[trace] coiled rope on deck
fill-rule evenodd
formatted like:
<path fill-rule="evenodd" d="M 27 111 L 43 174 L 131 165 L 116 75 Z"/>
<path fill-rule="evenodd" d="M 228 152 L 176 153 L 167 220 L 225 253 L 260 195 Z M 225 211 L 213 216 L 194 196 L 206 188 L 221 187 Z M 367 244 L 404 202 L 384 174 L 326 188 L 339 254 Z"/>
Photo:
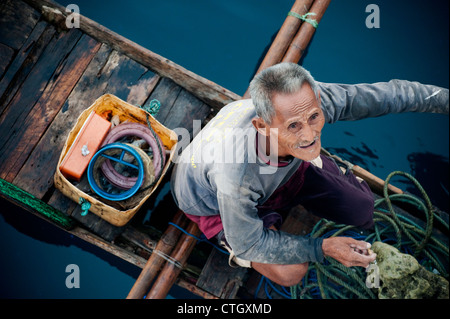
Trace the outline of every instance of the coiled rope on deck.
<path fill-rule="evenodd" d="M 439 258 L 449 258 L 449 247 L 433 234 L 434 219 L 438 221 L 448 232 L 449 226 L 436 212 L 426 192 L 416 179 L 408 173 L 397 171 L 390 174 L 385 181 L 383 192 L 384 197 L 376 200 L 374 206 L 374 231 L 360 231 L 356 226 L 340 224 L 324 219 L 319 220 L 313 228 L 309 236 L 328 238 L 338 236 L 346 236 L 371 243 L 378 241 L 389 243 L 404 253 L 413 254 L 422 266 L 431 271 L 438 271 L 440 275 L 448 279 L 449 275 Z M 302 299 L 352 299 L 356 298 L 363 299 L 377 299 L 376 291 L 366 286 L 367 273 L 363 267 L 346 267 L 332 258 L 327 257 L 324 263 L 310 263 L 308 271 L 300 284 L 289 288 L 276 285 L 263 275 L 255 292 L 255 299 L 263 286 L 266 296 L 271 299 L 273 293 L 283 298 Z M 417 197 L 409 194 L 397 194 L 389 195 L 388 190 L 389 181 L 396 175 L 401 175 L 411 180 L 421 193 L 423 201 Z M 414 206 L 426 215 L 426 223 L 425 228 L 410 218 L 397 213 L 392 205 L 392 201 L 404 202 Z M 200 241 L 202 240 L 190 234 L 174 224 L 172 225 Z M 221 249 L 214 245 L 216 249 L 226 253 Z M 384 203 L 388 209 L 382 207 Z"/>
<path fill-rule="evenodd" d="M 371 243 L 378 241 L 388 243 L 405 253 L 411 254 L 428 270 L 439 272 L 441 276 L 448 278 L 448 273 L 440 259 L 445 257 L 448 261 L 449 251 L 448 245 L 444 243 L 433 235 L 434 220 L 438 220 L 448 231 L 449 226 L 436 212 L 426 192 L 416 179 L 407 172 L 394 171 L 386 179 L 383 191 L 383 197 L 375 201 L 374 220 L 375 224 L 373 232 L 362 232 L 353 226 L 338 224 L 322 218 L 311 231 L 310 236 L 317 237 L 321 236 L 325 238 L 337 236 L 348 236 Z M 311 263 L 307 273 L 299 285 L 291 287 L 291 298 L 310 299 L 320 298 L 325 299 L 348 299 L 352 298 L 371 299 L 378 298 L 373 290 L 366 286 L 365 281 L 367 274 L 362 267 L 352 267 L 348 268 L 331 258 L 326 258 L 325 263 Z M 423 200 L 409 194 L 388 195 L 388 183 L 394 175 L 399 175 L 410 179 L 420 192 Z M 411 219 L 396 212 L 392 204 L 393 201 L 403 202 L 414 206 L 425 214 L 426 220 L 425 227 L 419 225 Z"/>
<path fill-rule="evenodd" d="M 154 130 L 151 124 L 150 120 L 149 115 L 154 116 L 159 112 L 161 105 L 160 101 L 156 99 L 152 99 L 148 106 L 143 106 L 137 105 L 142 109 L 147 112 L 146 119 L 147 125 L 151 132 L 158 148 L 159 155 L 161 159 L 159 172 L 157 176 L 155 176 L 154 181 L 149 185 L 140 189 L 139 192 L 145 191 L 151 188 L 156 185 L 160 178 L 163 173 L 164 164 L 162 159 L 164 155 L 164 152 L 162 148 L 161 142 L 157 134 Z M 155 151 L 157 150 L 152 150 Z"/>

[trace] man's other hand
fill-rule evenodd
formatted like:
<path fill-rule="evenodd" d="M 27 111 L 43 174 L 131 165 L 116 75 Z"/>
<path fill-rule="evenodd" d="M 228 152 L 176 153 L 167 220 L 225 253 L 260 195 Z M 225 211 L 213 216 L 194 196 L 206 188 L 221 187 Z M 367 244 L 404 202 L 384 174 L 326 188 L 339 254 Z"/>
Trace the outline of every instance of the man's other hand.
<path fill-rule="evenodd" d="M 373 262 L 376 258 L 376 254 L 370 251 L 371 244 L 363 241 L 359 241 L 349 237 L 331 237 L 323 240 L 322 248 L 324 256 L 328 256 L 333 258 L 341 263 L 346 267 L 357 266 L 367 268 L 371 262 Z"/>

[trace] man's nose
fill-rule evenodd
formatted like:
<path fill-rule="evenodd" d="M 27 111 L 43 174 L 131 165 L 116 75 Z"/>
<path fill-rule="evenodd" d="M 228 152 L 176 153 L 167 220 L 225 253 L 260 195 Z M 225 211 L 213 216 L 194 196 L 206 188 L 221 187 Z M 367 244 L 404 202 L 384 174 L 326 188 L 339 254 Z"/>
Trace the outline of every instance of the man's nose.
<path fill-rule="evenodd" d="M 307 142 L 311 142 L 313 141 L 315 137 L 315 133 L 311 126 L 309 125 L 305 125 L 302 130 L 301 132 L 301 136 L 302 140 Z"/>

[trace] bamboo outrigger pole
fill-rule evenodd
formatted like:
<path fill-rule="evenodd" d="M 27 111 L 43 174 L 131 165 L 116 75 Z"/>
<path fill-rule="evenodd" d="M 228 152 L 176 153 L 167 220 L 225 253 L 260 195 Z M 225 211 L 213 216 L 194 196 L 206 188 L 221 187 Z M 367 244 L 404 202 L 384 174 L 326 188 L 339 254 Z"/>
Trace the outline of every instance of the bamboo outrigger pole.
<path fill-rule="evenodd" d="M 282 60 L 282 62 L 289 62 L 298 63 L 300 60 L 304 52 L 309 44 L 312 37 L 315 32 L 317 24 L 319 23 L 323 16 L 331 0 L 315 0 L 313 4 L 310 9 L 310 15 L 308 19 L 315 20 L 316 26 L 311 23 L 303 23 L 291 43 L 289 47 Z"/>
<path fill-rule="evenodd" d="M 147 293 L 146 299 L 162 299 L 166 297 L 171 287 L 172 287 L 185 264 L 197 241 L 198 240 L 192 236 L 198 237 L 201 233 L 196 223 L 190 222 L 186 229 L 187 233 L 192 235 L 183 234 L 172 254 L 171 258 L 177 262 L 178 264 L 167 262 L 157 278 L 148 294 Z"/>
<path fill-rule="evenodd" d="M 142 299 L 149 290 L 152 282 L 156 275 L 166 261 L 164 257 L 170 255 L 176 244 L 181 234 L 180 230 L 170 224 L 167 229 L 159 241 L 139 276 L 128 295 L 126 299 Z M 179 210 L 175 215 L 172 222 L 181 227 L 185 227 L 187 220 L 183 212 Z"/>
<path fill-rule="evenodd" d="M 258 73 L 262 70 L 268 67 L 276 64 L 280 62 L 285 54 L 290 44 L 293 40 L 303 21 L 291 15 L 288 15 L 285 20 L 277 35 L 260 65 L 257 72 Z M 295 12 L 299 15 L 305 15 L 311 7 L 313 0 L 297 0 L 291 8 L 291 12 Z"/>
<path fill-rule="evenodd" d="M 269 67 L 278 63 L 282 60 L 289 46 L 300 27 L 303 21 L 291 15 L 288 15 L 285 20 L 259 67 L 256 74 L 268 67 Z M 311 6 L 314 0 L 296 0 L 290 11 L 295 13 L 299 15 L 303 15 L 307 13 Z M 244 98 L 249 98 L 249 93 L 248 88 L 243 97 Z"/>

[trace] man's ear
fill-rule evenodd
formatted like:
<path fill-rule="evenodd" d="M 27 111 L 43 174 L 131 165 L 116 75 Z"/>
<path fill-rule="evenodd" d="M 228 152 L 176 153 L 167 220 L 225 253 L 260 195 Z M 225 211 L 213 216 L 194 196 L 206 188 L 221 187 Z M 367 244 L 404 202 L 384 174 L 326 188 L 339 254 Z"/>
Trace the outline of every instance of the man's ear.
<path fill-rule="evenodd" d="M 252 119 L 252 123 L 255 128 L 258 132 L 259 133 L 265 136 L 267 136 L 268 135 L 269 127 L 265 121 L 261 118 L 259 117 L 255 117 Z"/>

